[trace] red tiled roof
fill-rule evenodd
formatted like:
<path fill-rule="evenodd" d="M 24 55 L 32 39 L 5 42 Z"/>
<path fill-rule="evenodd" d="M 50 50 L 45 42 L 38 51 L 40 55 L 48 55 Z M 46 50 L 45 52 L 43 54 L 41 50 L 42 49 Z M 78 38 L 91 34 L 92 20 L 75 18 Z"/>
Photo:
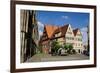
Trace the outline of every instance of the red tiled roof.
<path fill-rule="evenodd" d="M 51 37 L 54 32 L 58 27 L 56 26 L 49 25 L 45 25 L 46 33 L 47 31 L 48 38 L 52 38 Z"/>
<path fill-rule="evenodd" d="M 74 35 L 75 37 L 79 29 L 78 28 L 73 30 Z"/>
<path fill-rule="evenodd" d="M 57 37 L 59 38 L 60 37 L 64 37 L 66 33 L 69 26 L 69 24 L 65 25 L 60 27 L 52 25 L 45 25 L 44 27 L 46 32 L 49 39 L 51 39 L 58 38 L 54 36 L 55 34 L 61 32 L 61 35 Z M 79 29 L 78 28 L 74 30 L 73 31 L 75 37 Z"/>
<path fill-rule="evenodd" d="M 62 32 L 61 36 L 65 36 L 66 33 L 69 26 L 69 23 L 68 25 L 62 26 L 61 29 L 61 34 Z"/>
<path fill-rule="evenodd" d="M 61 32 L 61 35 L 58 37 L 64 36 L 65 35 L 69 25 L 65 25 L 61 27 L 60 27 L 54 31 L 52 38 L 54 38 L 54 34 Z"/>

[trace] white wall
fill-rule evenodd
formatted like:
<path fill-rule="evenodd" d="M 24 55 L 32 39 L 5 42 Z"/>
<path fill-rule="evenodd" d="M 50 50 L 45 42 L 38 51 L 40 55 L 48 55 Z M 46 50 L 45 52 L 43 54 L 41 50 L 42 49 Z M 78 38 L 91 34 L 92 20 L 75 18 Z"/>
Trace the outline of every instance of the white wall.
<path fill-rule="evenodd" d="M 0 73 L 10 73 L 10 69 L 9 71 L 10 67 L 10 0 L 0 0 Z M 99 73 L 100 71 L 100 56 L 99 58 L 100 53 L 98 52 L 100 52 L 100 48 L 99 44 L 100 38 L 99 39 L 98 37 L 97 43 L 98 41 L 97 52 L 97 60 L 98 60 L 97 64 L 97 68 L 88 68 L 76 69 L 60 70 L 46 71 L 34 72 L 35 73 L 58 73 L 56 72 L 61 73 L 59 72 L 66 73 Z M 98 10 L 97 15 L 97 25 L 98 23 L 97 27 L 98 31 L 97 29 L 98 32 L 100 31 L 100 19 L 99 21 L 100 17 L 100 1 L 98 0 L 33 0 L 36 1 L 54 2 L 58 3 L 56 2 L 61 3 L 70 3 L 75 4 L 73 3 L 78 4 L 88 4 L 97 5 L 97 12 Z M 98 35 L 99 38 L 100 37 L 100 33 L 99 32 Z M 32 73 L 33 73 L 33 72 L 29 72 Z M 28 71 L 27 73 L 29 73 Z"/>

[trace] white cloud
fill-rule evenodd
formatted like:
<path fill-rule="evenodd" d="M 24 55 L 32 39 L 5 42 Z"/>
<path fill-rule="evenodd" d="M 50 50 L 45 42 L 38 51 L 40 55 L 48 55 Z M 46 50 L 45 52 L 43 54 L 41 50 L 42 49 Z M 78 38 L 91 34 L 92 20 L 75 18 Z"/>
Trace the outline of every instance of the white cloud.
<path fill-rule="evenodd" d="M 39 28 L 43 28 L 44 26 L 44 24 L 39 21 L 37 23 Z"/>
<path fill-rule="evenodd" d="M 87 27 L 84 27 L 82 28 L 81 29 L 82 32 L 87 32 Z"/>
<path fill-rule="evenodd" d="M 41 36 L 43 33 L 43 31 L 39 30 L 39 35 Z"/>
<path fill-rule="evenodd" d="M 62 16 L 62 18 L 66 19 L 70 18 L 67 16 Z"/>
<path fill-rule="evenodd" d="M 39 21 L 36 23 L 38 24 L 39 36 L 41 36 L 43 34 L 44 24 Z"/>
<path fill-rule="evenodd" d="M 88 37 L 87 30 L 88 32 L 87 27 L 84 27 L 80 29 L 83 37 L 83 42 L 85 45 L 88 41 Z"/>

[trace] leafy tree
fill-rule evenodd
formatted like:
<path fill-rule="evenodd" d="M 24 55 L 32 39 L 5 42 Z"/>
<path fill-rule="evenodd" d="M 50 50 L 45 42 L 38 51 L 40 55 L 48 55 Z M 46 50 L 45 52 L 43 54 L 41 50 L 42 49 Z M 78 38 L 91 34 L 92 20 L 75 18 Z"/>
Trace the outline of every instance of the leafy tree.
<path fill-rule="evenodd" d="M 58 49 L 62 47 L 59 43 L 55 45 L 55 50 L 57 54 Z"/>
<path fill-rule="evenodd" d="M 70 54 L 71 54 L 73 49 L 73 45 L 71 44 L 69 44 L 68 47 L 68 51 L 66 51 Z"/>
<path fill-rule="evenodd" d="M 68 44 L 65 44 L 64 47 L 65 50 L 68 50 L 69 46 Z"/>
<path fill-rule="evenodd" d="M 56 41 L 52 41 L 51 46 L 51 53 L 54 54 L 55 52 L 55 45 L 58 43 Z"/>
<path fill-rule="evenodd" d="M 58 41 L 53 41 L 51 45 L 51 52 L 56 54 L 58 50 L 61 46 Z"/>
<path fill-rule="evenodd" d="M 73 45 L 70 44 L 69 47 L 70 51 L 71 50 L 73 49 Z"/>

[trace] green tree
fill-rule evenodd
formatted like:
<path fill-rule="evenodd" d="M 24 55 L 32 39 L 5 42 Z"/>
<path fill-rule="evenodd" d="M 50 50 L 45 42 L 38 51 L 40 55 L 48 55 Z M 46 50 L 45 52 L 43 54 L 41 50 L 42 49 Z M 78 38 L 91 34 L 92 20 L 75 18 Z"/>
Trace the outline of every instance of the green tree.
<path fill-rule="evenodd" d="M 69 50 L 72 50 L 73 49 L 73 45 L 71 43 L 69 46 Z"/>
<path fill-rule="evenodd" d="M 55 46 L 55 50 L 57 54 L 58 49 L 62 47 L 58 42 Z"/>
<path fill-rule="evenodd" d="M 67 52 L 70 54 L 72 54 L 73 46 L 74 45 L 70 44 L 69 43 Z"/>
<path fill-rule="evenodd" d="M 65 44 L 64 47 L 65 50 L 68 50 L 69 46 L 68 44 Z"/>
<path fill-rule="evenodd" d="M 53 41 L 51 45 L 51 52 L 56 54 L 58 50 L 61 46 L 58 41 Z"/>

